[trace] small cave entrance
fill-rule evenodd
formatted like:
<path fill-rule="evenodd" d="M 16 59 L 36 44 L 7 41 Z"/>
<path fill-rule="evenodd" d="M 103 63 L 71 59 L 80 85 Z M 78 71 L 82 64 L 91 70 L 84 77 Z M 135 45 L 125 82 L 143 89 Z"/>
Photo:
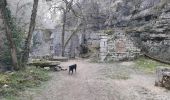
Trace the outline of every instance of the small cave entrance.
<path fill-rule="evenodd" d="M 140 22 L 144 19 L 141 18 L 136 19 L 138 22 Z"/>
<path fill-rule="evenodd" d="M 145 16 L 145 21 L 150 21 L 152 19 L 152 15 L 147 15 L 149 16 Z"/>
<path fill-rule="evenodd" d="M 150 39 L 153 41 L 161 41 L 165 40 L 165 37 L 155 37 Z"/>

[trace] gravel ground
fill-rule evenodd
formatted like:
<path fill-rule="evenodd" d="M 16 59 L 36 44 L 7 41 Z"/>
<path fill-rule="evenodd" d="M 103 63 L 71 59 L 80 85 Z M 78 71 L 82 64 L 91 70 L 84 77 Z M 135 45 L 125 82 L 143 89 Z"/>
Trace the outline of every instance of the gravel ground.
<path fill-rule="evenodd" d="M 21 100 L 170 100 L 170 91 L 167 90 L 159 87 L 155 87 L 154 84 L 154 75 L 148 74 L 146 74 L 138 70 L 133 66 L 135 66 L 133 62 L 113 63 L 108 64 L 94 63 L 89 63 L 88 61 L 82 60 L 72 60 L 68 62 L 66 62 L 61 64 L 63 67 L 68 68 L 67 66 L 76 63 L 78 66 L 77 73 L 70 75 L 69 76 L 68 71 L 58 72 L 51 73 L 52 77 L 52 80 L 40 88 L 38 92 L 27 92 L 22 98 L 21 96 Z"/>

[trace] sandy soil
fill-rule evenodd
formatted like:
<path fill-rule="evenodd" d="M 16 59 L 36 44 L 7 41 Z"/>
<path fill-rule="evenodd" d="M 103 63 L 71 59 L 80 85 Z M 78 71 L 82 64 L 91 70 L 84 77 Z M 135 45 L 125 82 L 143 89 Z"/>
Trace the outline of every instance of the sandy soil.
<path fill-rule="evenodd" d="M 52 80 L 47 83 L 42 89 L 41 87 L 40 92 L 27 94 L 28 96 L 21 100 L 170 100 L 170 91 L 167 90 L 159 87 L 155 87 L 154 84 L 154 75 L 148 74 L 146 74 L 140 71 L 135 68 L 133 62 L 114 63 L 110 64 L 92 63 L 90 63 L 84 60 L 71 60 L 73 61 L 66 62 L 61 64 L 63 67 L 68 68 L 67 66 L 76 63 L 78 66 L 77 73 L 70 75 L 69 76 L 68 71 L 59 72 L 55 72 L 51 74 L 52 76 Z"/>

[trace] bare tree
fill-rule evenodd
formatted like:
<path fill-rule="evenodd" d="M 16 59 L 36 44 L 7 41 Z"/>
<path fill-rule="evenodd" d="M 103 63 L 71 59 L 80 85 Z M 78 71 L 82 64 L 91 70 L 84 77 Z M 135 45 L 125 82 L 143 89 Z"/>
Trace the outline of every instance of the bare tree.
<path fill-rule="evenodd" d="M 68 18 L 70 13 L 74 13 L 73 14 L 77 20 L 80 20 L 85 18 L 83 17 L 82 16 L 82 11 L 81 14 L 78 14 L 73 8 L 73 4 L 74 0 L 69 0 L 71 1 L 67 0 L 61 0 L 64 2 L 64 6 L 54 7 L 51 8 L 55 11 L 56 8 L 60 10 L 62 13 L 62 30 L 61 37 L 62 37 L 61 41 L 62 47 L 61 45 L 62 50 L 62 54 L 60 55 L 64 56 L 65 50 L 66 47 L 71 39 L 77 32 L 81 30 L 80 27 L 81 29 L 82 23 L 79 21 L 78 21 L 76 26 L 75 27 L 72 31 L 70 35 L 66 41 L 65 38 L 65 32 L 67 31 L 66 29 L 67 21 L 69 20 Z M 77 5 L 77 6 L 80 10 L 80 5 L 78 3 L 74 4 Z"/>
<path fill-rule="evenodd" d="M 65 33 L 66 29 L 65 31 L 66 25 L 67 15 L 70 11 L 73 3 L 73 0 L 67 1 L 69 0 L 63 0 L 65 3 L 65 8 L 63 7 L 61 7 L 62 13 L 63 11 L 63 17 L 62 22 L 63 20 L 62 31 L 62 56 L 64 56 L 65 48 L 64 44 L 65 46 Z"/>
<path fill-rule="evenodd" d="M 17 56 L 15 43 L 12 36 L 12 32 L 10 28 L 9 21 L 8 17 L 7 19 L 8 15 L 7 8 L 6 9 L 7 3 L 7 1 L 5 0 L 1 0 L 0 5 L 0 11 L 2 15 L 4 22 L 5 29 L 6 33 L 6 37 L 8 41 L 9 45 L 10 51 L 12 62 L 13 68 L 11 69 L 18 70 L 19 70 L 19 68 Z"/>
<path fill-rule="evenodd" d="M 35 28 L 36 23 L 35 19 L 36 21 L 37 12 L 38 4 L 39 0 L 34 0 L 34 2 L 32 12 L 30 23 L 28 35 L 26 39 L 23 53 L 22 57 L 22 61 L 23 63 L 27 63 L 29 57 L 30 47 L 32 36 L 33 32 Z"/>

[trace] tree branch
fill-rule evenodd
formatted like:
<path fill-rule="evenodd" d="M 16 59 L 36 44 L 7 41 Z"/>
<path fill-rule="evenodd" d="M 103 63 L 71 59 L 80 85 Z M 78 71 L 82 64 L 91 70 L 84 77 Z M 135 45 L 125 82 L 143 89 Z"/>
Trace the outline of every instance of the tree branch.
<path fill-rule="evenodd" d="M 66 41 L 64 45 L 64 49 L 66 47 L 71 39 L 77 32 L 81 30 L 81 28 L 80 30 L 81 24 L 79 24 L 76 28 L 71 34 L 70 36 Z"/>

